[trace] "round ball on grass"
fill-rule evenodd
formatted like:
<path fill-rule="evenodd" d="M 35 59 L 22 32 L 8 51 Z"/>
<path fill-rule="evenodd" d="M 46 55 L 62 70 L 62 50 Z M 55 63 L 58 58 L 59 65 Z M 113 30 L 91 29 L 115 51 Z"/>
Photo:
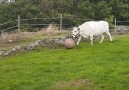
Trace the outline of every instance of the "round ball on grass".
<path fill-rule="evenodd" d="M 71 49 L 74 48 L 75 44 L 74 40 L 70 38 L 69 38 L 65 40 L 64 44 L 67 49 Z"/>

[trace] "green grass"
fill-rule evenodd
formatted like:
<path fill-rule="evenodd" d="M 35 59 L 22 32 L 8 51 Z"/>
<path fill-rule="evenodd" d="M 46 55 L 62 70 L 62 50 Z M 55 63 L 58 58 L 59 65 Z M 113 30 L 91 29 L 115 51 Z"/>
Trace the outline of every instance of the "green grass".
<path fill-rule="evenodd" d="M 94 41 L 94 46 L 90 46 L 90 42 L 81 42 L 78 47 L 77 45 L 74 49 L 67 49 L 63 48 L 55 49 L 50 50 L 45 48 L 40 47 L 35 50 L 31 51 L 25 51 L 11 56 L 0 58 L 0 90 L 129 90 L 129 36 L 125 35 L 127 36 L 117 36 L 113 37 L 115 38 L 113 43 L 110 42 L 108 38 L 101 44 L 98 43 L 98 41 Z"/>

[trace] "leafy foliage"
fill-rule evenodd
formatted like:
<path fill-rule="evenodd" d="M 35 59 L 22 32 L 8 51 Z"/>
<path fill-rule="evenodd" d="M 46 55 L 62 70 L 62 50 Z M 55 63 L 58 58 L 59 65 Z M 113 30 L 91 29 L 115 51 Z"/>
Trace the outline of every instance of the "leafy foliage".
<path fill-rule="evenodd" d="M 15 20 L 19 14 L 21 17 L 22 18 L 31 18 L 48 17 L 56 17 L 62 14 L 65 16 L 73 16 L 71 17 L 67 17 L 67 20 L 65 20 L 65 23 L 72 24 L 77 24 L 80 22 L 78 21 L 73 20 L 75 19 L 70 19 L 74 17 L 89 19 L 102 20 L 106 19 L 104 18 L 108 18 L 111 16 L 115 16 L 113 17 L 120 19 L 118 20 L 123 20 L 125 21 L 129 19 L 129 1 L 127 0 L 15 0 L 17 1 L 10 3 L 6 3 L 5 1 L 7 0 L 2 0 L 4 1 L 0 2 L 0 23 L 9 22 L 7 21 Z"/>

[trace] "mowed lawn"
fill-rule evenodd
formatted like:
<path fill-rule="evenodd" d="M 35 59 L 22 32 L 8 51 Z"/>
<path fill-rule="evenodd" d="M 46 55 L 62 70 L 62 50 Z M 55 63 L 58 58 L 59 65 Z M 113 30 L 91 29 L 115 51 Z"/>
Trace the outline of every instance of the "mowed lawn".
<path fill-rule="evenodd" d="M 26 51 L 19 53 L 14 54 L 14 55 L 1 58 L 0 59 L 0 90 L 129 90 L 129 35 L 124 35 L 126 36 L 120 35 L 122 36 L 114 36 L 114 42 L 112 43 L 110 42 L 108 37 L 102 44 L 99 44 L 99 41 L 97 40 L 94 41 L 94 46 L 90 46 L 90 42 L 81 42 L 78 47 L 77 45 L 74 49 L 56 48 L 58 49 L 48 49 L 41 47 L 37 48 L 36 50 L 30 51 Z"/>

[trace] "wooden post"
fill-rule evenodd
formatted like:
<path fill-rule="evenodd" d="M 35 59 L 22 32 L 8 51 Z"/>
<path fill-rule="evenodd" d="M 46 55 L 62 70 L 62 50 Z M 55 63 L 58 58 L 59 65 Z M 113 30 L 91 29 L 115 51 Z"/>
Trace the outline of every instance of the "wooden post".
<path fill-rule="evenodd" d="M 20 32 L 20 16 L 18 14 L 18 32 Z"/>
<path fill-rule="evenodd" d="M 116 25 L 116 17 L 115 20 L 115 33 L 117 32 L 116 28 L 117 30 Z"/>
<path fill-rule="evenodd" d="M 60 30 L 62 30 L 62 15 L 61 13 L 60 20 Z"/>
<path fill-rule="evenodd" d="M 2 30 L 1 33 L 1 38 L 4 38 L 4 30 Z"/>

